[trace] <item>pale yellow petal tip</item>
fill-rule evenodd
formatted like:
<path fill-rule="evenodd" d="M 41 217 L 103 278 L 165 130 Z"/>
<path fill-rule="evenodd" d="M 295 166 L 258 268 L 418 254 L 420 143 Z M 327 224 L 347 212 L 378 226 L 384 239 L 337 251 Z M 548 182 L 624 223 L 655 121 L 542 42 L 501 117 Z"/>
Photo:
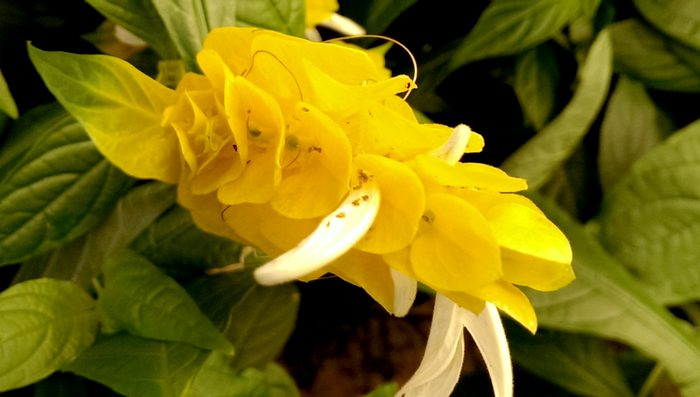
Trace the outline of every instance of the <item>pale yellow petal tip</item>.
<path fill-rule="evenodd" d="M 337 13 L 333 13 L 330 18 L 326 20 L 321 22 L 320 25 L 325 27 L 336 31 L 342 34 L 349 36 L 357 36 L 366 34 L 366 30 L 361 26 L 352 20 Z"/>
<path fill-rule="evenodd" d="M 394 288 L 393 315 L 397 317 L 404 317 L 408 312 L 413 304 L 414 301 L 417 294 L 417 281 L 412 277 L 406 275 L 392 268 L 390 270 Z"/>
<path fill-rule="evenodd" d="M 352 190 L 338 208 L 322 220 L 314 231 L 294 248 L 255 270 L 254 277 L 261 285 L 274 285 L 292 281 L 322 268 L 348 251 L 364 236 L 372 225 L 377 215 L 380 203 L 380 190 L 374 182 L 366 182 L 358 189 Z"/>
<path fill-rule="evenodd" d="M 449 164 L 453 165 L 459 162 L 459 161 L 469 146 L 469 143 L 471 139 L 472 132 L 470 128 L 464 124 L 460 124 L 453 129 L 451 134 L 445 143 L 431 152 L 432 155 L 443 160 Z"/>

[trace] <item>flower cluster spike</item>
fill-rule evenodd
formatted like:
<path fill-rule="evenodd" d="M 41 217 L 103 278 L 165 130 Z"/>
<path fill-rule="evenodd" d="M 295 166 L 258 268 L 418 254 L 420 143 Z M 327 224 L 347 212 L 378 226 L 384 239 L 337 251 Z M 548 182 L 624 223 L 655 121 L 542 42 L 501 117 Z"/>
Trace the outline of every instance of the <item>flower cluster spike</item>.
<path fill-rule="evenodd" d="M 308 281 L 329 272 L 362 288 L 393 315 L 405 315 L 414 300 L 418 281 L 438 292 L 438 302 L 433 327 L 436 337 L 431 337 L 422 368 L 404 391 L 407 396 L 448 396 L 456 381 L 455 369 L 463 359 L 462 327 L 492 338 L 479 337 L 499 395 L 510 395 L 510 364 L 496 307 L 533 332 L 537 326 L 535 312 L 519 285 L 546 292 L 560 288 L 573 280 L 571 248 L 566 238 L 531 201 L 517 193 L 527 188 L 526 182 L 489 165 L 459 161 L 484 147 L 483 137 L 462 124 L 454 128 L 437 124 L 421 124 L 400 94 L 414 87 L 414 82 L 405 75 L 391 77 L 381 63 L 364 51 L 347 45 L 313 42 L 257 28 L 222 28 L 211 31 L 196 59 L 203 74 L 187 73 L 174 91 L 160 85 L 124 62 L 94 55 L 66 65 L 55 63 L 50 68 L 83 68 L 77 75 L 92 77 L 109 68 L 115 78 L 104 83 L 127 88 L 117 102 L 110 95 L 94 99 L 101 107 L 97 113 L 64 92 L 66 71 L 59 74 L 40 68 L 49 87 L 83 125 L 99 149 L 109 160 L 133 176 L 178 184 L 178 202 L 190 210 L 196 223 L 204 230 L 257 247 L 274 259 L 254 272 L 258 281 L 268 285 L 300 279 Z M 105 116 L 110 110 L 116 115 L 133 115 L 129 119 Z M 43 55 L 45 64 L 54 58 Z M 102 95 L 96 90 L 84 95 Z"/>

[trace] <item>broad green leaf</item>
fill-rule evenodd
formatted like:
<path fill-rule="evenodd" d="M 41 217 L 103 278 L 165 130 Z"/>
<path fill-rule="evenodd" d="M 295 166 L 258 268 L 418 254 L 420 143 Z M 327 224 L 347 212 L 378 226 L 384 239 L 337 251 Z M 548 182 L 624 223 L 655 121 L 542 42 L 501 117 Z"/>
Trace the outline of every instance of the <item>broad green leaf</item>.
<path fill-rule="evenodd" d="M 44 278 L 32 280 L 17 284 L 0 293 L 0 372 L 0 391 L 22 387 L 42 379 L 74 359 L 92 344 L 97 333 L 98 321 L 94 300 L 75 284 L 65 281 Z"/>
<path fill-rule="evenodd" d="M 365 395 L 364 397 L 393 397 L 396 393 L 398 391 L 398 387 L 396 383 L 386 383 L 376 388 L 371 392 Z"/>
<path fill-rule="evenodd" d="M 467 63 L 486 58 L 513 54 L 543 42 L 556 34 L 579 13 L 580 7 L 578 0 L 493 0 L 483 13 L 475 26 L 460 45 L 450 63 L 450 69 L 454 70 Z"/>
<path fill-rule="evenodd" d="M 257 284 L 248 270 L 235 273 L 212 277 L 205 277 L 194 281 L 187 289 L 205 313 L 224 333 L 233 344 L 236 350 L 232 365 L 239 369 L 263 365 L 277 357 L 284 346 L 295 325 L 299 296 L 295 285 L 289 284 L 272 287 L 264 287 Z"/>
<path fill-rule="evenodd" d="M 179 145 L 176 135 L 169 127 L 161 126 L 162 114 L 165 108 L 175 100 L 175 93 L 142 73 L 125 61 L 114 57 L 102 55 L 81 55 L 62 52 L 46 52 L 29 46 L 30 58 L 49 89 L 63 106 L 81 123 L 99 150 L 113 163 L 130 175 L 144 179 L 156 179 L 170 183 L 178 182 L 181 163 Z"/>
<path fill-rule="evenodd" d="M 88 3 L 106 17 L 146 41 L 158 54 L 162 59 L 173 59 L 179 56 L 168 34 L 163 21 L 158 14 L 151 0 L 86 0 Z"/>
<path fill-rule="evenodd" d="M 195 375 L 183 396 L 184 397 L 270 397 L 270 391 L 266 381 L 265 375 L 260 371 L 254 368 L 249 368 L 242 370 L 235 369 L 230 364 L 230 358 L 216 352 L 212 352 Z"/>
<path fill-rule="evenodd" d="M 700 259 L 700 162 L 700 121 L 696 121 L 675 134 L 662 144 L 640 159 L 605 198 L 599 220 L 602 240 L 607 249 L 620 261 L 629 267 L 658 301 L 666 303 L 677 303 L 700 299 L 700 267 L 698 263 Z"/>
<path fill-rule="evenodd" d="M 569 285 L 558 291 L 544 293 L 533 291 L 526 291 L 536 309 L 541 326 L 574 332 L 581 332 L 626 343 L 659 361 L 683 391 L 683 397 L 697 397 L 700 392 L 700 335 L 686 322 L 675 317 L 665 308 L 658 303 L 648 287 L 642 285 L 629 274 L 620 263 L 610 256 L 600 244 L 588 235 L 581 226 L 552 203 L 541 199 L 536 199 L 537 204 L 569 238 L 574 254 L 574 269 L 577 278 Z"/>
<path fill-rule="evenodd" d="M 534 336 L 517 326 L 508 328 L 509 343 L 514 361 L 521 367 L 577 395 L 595 397 L 630 397 L 635 396 L 626 381 L 619 364 L 612 345 L 596 338 L 577 334 L 570 334 L 555 332 L 540 331 Z"/>
<path fill-rule="evenodd" d="M 27 262 L 22 265 L 14 280 L 21 280 L 42 277 L 48 277 L 72 280 L 85 288 L 92 288 L 93 278 L 100 274 L 103 262 L 109 256 L 126 247 L 156 218 L 175 203 L 175 190 L 173 186 L 157 182 L 152 182 L 140 185 L 132 189 L 118 201 L 110 215 L 101 223 L 84 236 L 53 251 L 48 255 Z"/>
<path fill-rule="evenodd" d="M 172 275 L 187 275 L 204 269 L 224 266 L 238 261 L 242 248 L 240 244 L 224 238 L 205 233 L 196 227 L 189 212 L 177 205 L 164 214 L 146 229 L 133 243 L 131 247 L 143 255 L 161 269 Z"/>
<path fill-rule="evenodd" d="M 580 80 L 573 97 L 569 103 L 560 114 L 514 153 L 502 164 L 502 168 L 512 175 L 526 178 L 530 189 L 535 190 L 547 182 L 552 175 L 569 157 L 574 151 L 596 118 L 607 96 L 612 72 L 612 54 L 609 34 L 604 30 L 598 36 L 592 45 L 585 61 L 580 70 Z"/>
<path fill-rule="evenodd" d="M 124 250 L 108 259 L 103 266 L 105 287 L 99 293 L 98 307 L 106 328 L 113 331 L 123 329 L 134 335 L 161 340 L 189 343 L 203 349 L 222 350 L 232 354 L 233 350 L 231 345 L 202 312 L 184 289 L 172 279 L 162 273 L 146 259 L 132 251 Z"/>
<path fill-rule="evenodd" d="M 103 158 L 78 123 L 65 112 L 58 114 L 49 112 L 46 119 L 38 118 L 37 124 L 47 129 L 36 139 L 18 162 L 5 174 L 5 178 L 0 182 L 0 264 L 18 262 L 45 252 L 80 236 L 98 223 L 111 208 L 132 182 L 129 178 Z M 26 142 L 17 144 L 23 147 Z"/>
<path fill-rule="evenodd" d="M 663 140 L 672 130 L 671 122 L 662 111 L 658 109 L 647 93 L 642 84 L 621 76 L 610 98 L 603 120 L 600 133 L 600 145 L 598 161 L 601 184 L 604 192 L 608 191 L 614 184 L 630 167 L 636 160 Z"/>
<path fill-rule="evenodd" d="M 66 114 L 65 110 L 57 103 L 53 103 L 37 107 L 26 112 L 12 125 L 4 141 L 0 147 L 0 180 L 12 170 L 25 155 L 47 131 L 55 129 L 56 125 L 65 122 Z"/>
<path fill-rule="evenodd" d="M 700 0 L 634 0 L 634 4 L 641 14 L 657 28 L 665 33 L 694 48 L 700 50 Z"/>
<path fill-rule="evenodd" d="M 19 115 L 17 107 L 13 98 L 9 90 L 9 88 L 5 79 L 0 71 L 0 110 L 14 119 L 17 119 Z"/>
<path fill-rule="evenodd" d="M 62 369 L 100 383 L 127 397 L 180 397 L 191 379 L 207 358 L 207 352 L 185 343 L 168 342 L 145 339 L 126 334 L 116 334 L 99 340 L 76 360 Z"/>
<path fill-rule="evenodd" d="M 615 70 L 641 81 L 648 87 L 663 90 L 687 92 L 700 92 L 700 62 L 692 63 L 693 58 L 698 58 L 698 51 L 674 42 L 637 19 L 629 19 L 610 25 L 609 29 L 613 45 Z"/>
<path fill-rule="evenodd" d="M 526 120 L 537 130 L 542 129 L 549 119 L 554 107 L 559 77 L 558 65 L 554 54 L 550 47 L 544 44 L 524 52 L 518 57 L 516 63 L 513 87 L 523 110 Z"/>
<path fill-rule="evenodd" d="M 167 32 L 173 43 L 180 57 L 183 61 L 188 69 L 192 71 L 199 71 L 198 67 L 196 63 L 196 55 L 199 51 L 210 29 L 207 23 L 206 0 L 198 0 L 194 1 L 182 0 L 151 0 L 152 4 L 163 23 Z"/>
<path fill-rule="evenodd" d="M 236 3 L 236 24 L 240 26 L 255 26 L 281 32 L 287 34 L 303 37 L 305 29 L 305 2 L 302 0 L 266 0 L 256 1 L 238 0 Z"/>

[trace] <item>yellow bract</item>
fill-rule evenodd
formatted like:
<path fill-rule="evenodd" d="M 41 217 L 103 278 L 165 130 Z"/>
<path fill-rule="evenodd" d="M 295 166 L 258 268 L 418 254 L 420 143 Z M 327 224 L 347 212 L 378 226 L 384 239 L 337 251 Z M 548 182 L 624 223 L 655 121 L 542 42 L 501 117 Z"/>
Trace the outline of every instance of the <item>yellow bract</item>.
<path fill-rule="evenodd" d="M 357 48 L 329 43 L 315 43 L 264 30 L 249 28 L 225 28 L 211 31 L 197 59 L 203 74 L 187 74 L 174 92 L 155 85 L 140 74 L 137 79 L 155 108 L 141 110 L 148 115 L 132 125 L 128 136 L 89 131 L 107 157 L 134 174 L 178 183 L 178 201 L 191 211 L 197 224 L 205 230 L 249 243 L 275 257 L 311 241 L 323 241 L 338 252 L 316 268 L 305 267 L 301 275 L 307 278 L 330 272 L 363 288 L 390 312 L 406 305 L 396 302 L 395 280 L 411 291 L 411 277 L 445 295 L 464 308 L 478 312 L 488 300 L 533 331 L 537 327 L 534 312 L 525 295 L 515 285 L 544 290 L 558 289 L 572 280 L 571 251 L 566 238 L 528 199 L 513 193 L 527 189 L 526 181 L 512 177 L 497 168 L 477 163 L 455 163 L 461 154 L 481 151 L 483 138 L 462 125 L 457 130 L 437 124 L 420 124 L 400 94 L 415 86 L 407 76 L 388 77 L 381 64 Z M 132 157 L 138 149 L 150 153 L 167 150 L 152 162 L 145 161 L 146 173 L 135 172 Z M 307 14 L 312 19 L 334 12 L 335 2 L 317 2 L 324 12 Z M 324 226 L 350 236 L 338 235 L 338 243 L 323 238 Z M 282 279 L 273 272 L 285 265 L 278 262 L 266 275 L 272 284 Z M 346 221 L 359 226 L 361 234 L 337 225 Z M 171 159 L 164 170 L 150 169 L 162 165 L 163 159 Z M 303 251 L 296 250 L 292 260 L 303 260 Z M 147 138 L 137 131 L 141 129 L 152 132 Z M 141 120 L 161 120 L 146 126 Z"/>

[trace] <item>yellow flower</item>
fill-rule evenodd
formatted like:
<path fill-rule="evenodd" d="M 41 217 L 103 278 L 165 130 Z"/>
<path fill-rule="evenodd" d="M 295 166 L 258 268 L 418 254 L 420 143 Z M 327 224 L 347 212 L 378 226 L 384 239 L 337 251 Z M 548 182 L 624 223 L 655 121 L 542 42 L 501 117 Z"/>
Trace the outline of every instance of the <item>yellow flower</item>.
<path fill-rule="evenodd" d="M 487 165 L 459 162 L 464 154 L 482 150 L 483 138 L 462 124 L 454 128 L 433 124 L 419 124 L 408 104 L 396 95 L 415 87 L 406 75 L 392 77 L 364 51 L 331 43 L 317 43 L 255 28 L 222 28 L 210 32 L 197 59 L 203 74 L 186 74 L 174 92 L 123 64 L 104 60 L 119 81 L 136 81 L 122 101 L 105 102 L 115 119 L 75 106 L 69 97 L 56 94 L 79 119 L 104 155 L 131 175 L 178 183 L 178 203 L 189 209 L 200 228 L 259 248 L 275 259 L 255 270 L 256 280 L 269 285 L 300 279 L 308 280 L 329 272 L 361 287 L 390 312 L 403 316 L 412 305 L 418 281 L 439 293 L 431 338 L 450 342 L 431 342 L 419 372 L 407 386 L 407 395 L 450 394 L 455 372 L 461 363 L 462 327 L 466 326 L 475 336 L 491 367 L 497 395 L 508 395 L 511 376 L 505 337 L 495 307 L 500 308 L 533 332 L 537 325 L 534 309 L 518 285 L 545 291 L 561 288 L 572 280 L 571 250 L 565 237 L 532 202 L 516 193 L 526 189 L 526 182 Z M 441 360 L 451 363 L 438 371 L 430 368 Z"/>

